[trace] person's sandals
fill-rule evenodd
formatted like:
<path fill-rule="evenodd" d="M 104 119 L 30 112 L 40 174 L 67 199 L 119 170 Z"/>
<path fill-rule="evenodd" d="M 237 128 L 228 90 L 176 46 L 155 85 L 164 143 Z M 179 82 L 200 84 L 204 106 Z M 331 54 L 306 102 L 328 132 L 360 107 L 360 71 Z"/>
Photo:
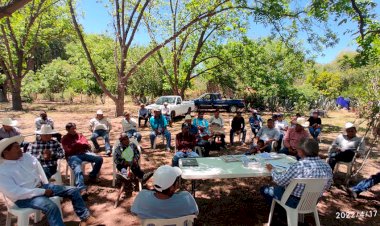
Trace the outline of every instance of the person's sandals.
<path fill-rule="evenodd" d="M 79 226 L 89 226 L 102 225 L 103 221 L 99 219 L 97 219 L 92 216 L 88 217 L 87 219 L 80 222 Z"/>

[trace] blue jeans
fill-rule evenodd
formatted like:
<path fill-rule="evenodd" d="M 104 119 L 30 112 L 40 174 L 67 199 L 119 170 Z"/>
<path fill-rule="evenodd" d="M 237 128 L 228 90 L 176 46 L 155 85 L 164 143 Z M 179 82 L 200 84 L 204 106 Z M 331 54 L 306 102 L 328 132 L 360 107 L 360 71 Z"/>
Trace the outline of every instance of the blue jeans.
<path fill-rule="evenodd" d="M 47 217 L 48 222 L 50 226 L 63 226 L 65 225 L 62 220 L 61 214 L 57 205 L 51 200 L 46 196 L 39 196 L 28 199 L 19 200 L 14 203 L 21 208 L 29 208 L 41 210 Z M 51 184 L 44 184 L 41 188 L 54 190 L 52 195 L 62 197 L 67 197 L 71 199 L 76 215 L 82 220 L 86 219 L 91 215 L 83 200 L 80 194 L 79 189 L 74 187 L 57 185 Z"/>
<path fill-rule="evenodd" d="M 363 180 L 359 182 L 356 186 L 352 187 L 351 189 L 358 194 L 362 192 L 367 190 L 378 183 L 380 183 L 380 172 L 375 175 L 373 175 L 368 179 Z"/>
<path fill-rule="evenodd" d="M 281 200 L 283 194 L 285 190 L 285 188 L 281 186 L 269 186 L 267 185 L 260 188 L 260 192 L 264 197 L 268 205 L 271 205 L 272 201 L 273 197 L 274 198 L 277 200 Z M 297 208 L 300 198 L 292 195 L 291 194 L 285 204 L 289 207 L 294 208 L 294 209 Z"/>
<path fill-rule="evenodd" d="M 170 148 L 171 146 L 171 133 L 167 130 L 164 131 L 164 135 L 165 137 L 167 142 L 166 143 L 166 148 Z M 161 135 L 160 134 L 156 134 L 155 130 L 154 132 L 153 130 L 150 134 L 150 137 L 151 147 L 153 147 L 154 141 L 157 135 Z"/>
<path fill-rule="evenodd" d="M 75 155 L 68 157 L 68 163 L 71 169 L 73 169 L 75 176 L 75 185 L 81 190 L 87 188 L 84 184 L 84 178 L 81 165 L 83 161 L 94 163 L 93 170 L 89 173 L 89 177 L 94 178 L 96 178 L 99 172 L 102 165 L 103 161 L 102 157 L 92 154 L 86 153 L 84 154 Z"/>
<path fill-rule="evenodd" d="M 133 136 L 135 137 L 138 142 L 140 142 L 142 138 L 142 135 L 138 132 L 136 131 L 138 130 L 132 129 L 128 131 L 126 131 L 128 137 L 131 138 Z"/>
<path fill-rule="evenodd" d="M 177 151 L 173 157 L 172 162 L 172 166 L 178 166 L 179 162 L 178 164 L 180 158 L 188 158 L 186 157 L 195 158 L 200 156 L 195 152 L 193 151 L 185 153 L 181 151 L 178 151 L 178 153 Z"/>
<path fill-rule="evenodd" d="M 98 137 L 102 137 L 105 141 L 105 146 L 106 152 L 110 152 L 111 150 L 111 148 L 109 138 L 109 132 L 106 130 L 95 130 L 92 134 L 91 138 L 90 138 L 94 145 L 95 149 L 99 149 L 100 148 L 98 143 L 97 140 Z"/>
<path fill-rule="evenodd" d="M 309 131 L 312 137 L 316 140 L 319 135 L 321 131 L 321 128 L 314 129 L 313 127 L 309 127 Z"/>
<path fill-rule="evenodd" d="M 48 180 L 49 179 L 57 172 L 57 165 L 52 165 L 54 166 L 44 167 L 43 168 L 43 169 Z"/>

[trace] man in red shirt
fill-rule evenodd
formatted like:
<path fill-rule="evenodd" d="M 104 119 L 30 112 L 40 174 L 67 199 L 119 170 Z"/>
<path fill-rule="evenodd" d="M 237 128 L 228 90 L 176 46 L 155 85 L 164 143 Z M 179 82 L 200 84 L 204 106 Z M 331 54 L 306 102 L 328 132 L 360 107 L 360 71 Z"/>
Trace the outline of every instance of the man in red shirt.
<path fill-rule="evenodd" d="M 289 128 L 286 133 L 284 139 L 284 148 L 283 148 L 278 152 L 280 153 L 284 153 L 288 155 L 298 156 L 297 155 L 297 150 L 296 150 L 299 145 L 301 140 L 309 137 L 309 136 L 308 132 L 303 128 L 307 128 L 309 125 L 305 118 L 300 117 L 296 119 L 296 124 L 294 128 Z"/>
<path fill-rule="evenodd" d="M 195 152 L 193 150 L 195 146 L 196 142 L 196 140 L 195 136 L 189 133 L 189 125 L 184 123 L 183 125 L 182 123 L 182 131 L 176 135 L 176 147 L 177 151 L 173 157 L 172 161 L 172 165 L 174 166 L 178 166 L 178 161 L 180 158 L 193 157 L 199 157 L 199 155 Z"/>
<path fill-rule="evenodd" d="M 76 123 L 68 123 L 66 126 L 67 134 L 63 136 L 62 140 L 62 144 L 69 166 L 73 169 L 75 176 L 75 184 L 82 192 L 85 192 L 86 187 L 84 184 L 84 179 L 81 165 L 83 161 L 94 163 L 93 170 L 89 174 L 89 182 L 95 182 L 98 174 L 101 168 L 103 161 L 102 157 L 98 156 L 95 154 L 90 152 L 91 148 L 86 138 L 81 134 L 76 132 Z"/>

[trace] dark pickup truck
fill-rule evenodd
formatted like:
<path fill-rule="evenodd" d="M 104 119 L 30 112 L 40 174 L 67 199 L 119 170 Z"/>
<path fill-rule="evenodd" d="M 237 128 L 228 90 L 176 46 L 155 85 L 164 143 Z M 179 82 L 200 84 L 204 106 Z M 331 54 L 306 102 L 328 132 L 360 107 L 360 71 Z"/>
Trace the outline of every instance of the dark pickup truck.
<path fill-rule="evenodd" d="M 222 99 L 221 94 L 217 93 L 207 93 L 194 100 L 194 104 L 197 111 L 204 109 L 224 109 L 230 112 L 235 112 L 240 108 L 244 108 L 245 104 L 243 100 L 239 99 Z"/>

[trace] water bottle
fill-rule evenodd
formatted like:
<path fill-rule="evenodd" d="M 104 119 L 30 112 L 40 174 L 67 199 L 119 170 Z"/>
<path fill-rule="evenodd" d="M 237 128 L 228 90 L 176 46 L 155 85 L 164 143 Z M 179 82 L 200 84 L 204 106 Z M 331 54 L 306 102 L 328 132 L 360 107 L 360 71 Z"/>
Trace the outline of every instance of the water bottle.
<path fill-rule="evenodd" d="M 247 156 L 244 155 L 241 159 L 244 167 L 248 167 L 249 159 L 248 160 Z"/>

